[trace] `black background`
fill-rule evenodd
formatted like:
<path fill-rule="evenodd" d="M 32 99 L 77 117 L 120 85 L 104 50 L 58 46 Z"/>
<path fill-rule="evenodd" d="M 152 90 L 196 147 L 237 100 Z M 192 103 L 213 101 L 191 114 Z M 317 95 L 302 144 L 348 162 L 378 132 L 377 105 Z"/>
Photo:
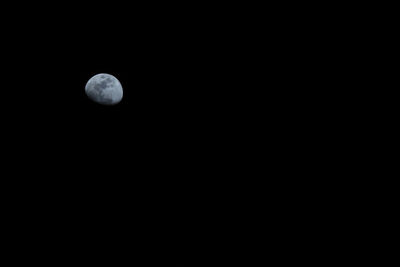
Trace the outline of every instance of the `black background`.
<path fill-rule="evenodd" d="M 260 243 L 269 244 L 268 255 L 286 254 L 285 245 L 294 245 L 281 235 L 301 228 L 292 225 L 302 217 L 289 210 L 304 210 L 298 202 L 307 195 L 301 188 L 313 189 L 314 183 L 305 181 L 301 176 L 309 177 L 309 166 L 319 176 L 318 160 L 325 161 L 324 134 L 334 127 L 320 127 L 328 119 L 318 106 L 326 106 L 333 91 L 323 92 L 335 79 L 325 79 L 327 71 L 323 66 L 324 44 L 330 40 L 321 39 L 319 33 L 325 31 L 324 26 L 307 36 L 310 25 L 321 25 L 312 18 L 305 24 L 297 23 L 307 17 L 294 6 L 284 2 L 282 9 L 253 7 L 247 9 L 236 3 L 144 3 L 131 5 L 118 3 L 57 3 L 51 4 L 35 3 L 4 9 L 2 17 L 1 90 L 0 101 L 1 118 L 2 186 L 4 229 L 11 237 L 7 249 L 21 256 L 21 247 L 31 252 L 30 259 L 48 259 L 50 254 L 60 261 L 98 262 L 116 265 L 127 261 L 140 266 L 175 265 L 193 266 L 197 264 L 225 266 L 227 261 L 237 262 L 243 257 L 245 266 L 252 257 L 244 257 L 246 247 L 254 253 L 267 251 Z M 102 106 L 92 102 L 85 95 L 84 88 L 87 81 L 97 73 L 108 73 L 118 77 L 124 89 L 124 99 L 117 106 Z M 309 56 L 317 51 L 316 61 Z M 311 203 L 320 201 L 311 197 Z M 287 214 L 296 214 L 287 220 Z"/>
<path fill-rule="evenodd" d="M 3 189 L 13 197 L 7 199 L 8 203 L 18 203 L 18 208 L 9 208 L 19 216 L 12 224 L 19 226 L 19 232 L 36 240 L 39 232 L 54 232 L 48 244 L 62 240 L 74 243 L 73 247 L 78 251 L 86 250 L 86 246 L 94 248 L 93 257 L 105 260 L 114 249 L 116 253 L 157 254 L 147 258 L 176 263 L 200 260 L 219 251 L 218 244 L 233 239 L 227 214 L 240 207 L 240 175 L 242 171 L 237 163 L 242 144 L 237 141 L 246 132 L 244 113 L 249 107 L 241 85 L 245 82 L 249 83 L 238 70 L 242 59 L 237 50 L 242 41 L 237 34 L 241 24 L 237 22 L 237 13 L 230 13 L 229 6 L 172 4 L 129 5 L 93 3 L 89 5 L 75 4 L 55 4 L 51 7 L 25 6 L 26 14 L 15 17 L 11 22 L 12 27 L 5 27 L 6 35 L 2 64 L 4 68 L 2 92 L 3 148 L 10 170 Z M 85 96 L 84 87 L 89 78 L 98 73 L 108 73 L 118 77 L 124 89 L 124 99 L 116 106 L 102 106 L 91 101 Z"/>

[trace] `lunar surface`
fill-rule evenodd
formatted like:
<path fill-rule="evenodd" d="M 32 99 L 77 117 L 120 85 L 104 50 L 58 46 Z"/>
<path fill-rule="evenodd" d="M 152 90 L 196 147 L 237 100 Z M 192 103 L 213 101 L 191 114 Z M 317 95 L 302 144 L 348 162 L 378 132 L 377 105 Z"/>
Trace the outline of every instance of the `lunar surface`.
<path fill-rule="evenodd" d="M 109 74 L 101 73 L 92 77 L 87 83 L 85 87 L 85 91 L 87 95 L 91 100 L 100 104 L 107 105 L 114 105 L 119 103 L 122 99 L 123 95 L 123 91 L 122 86 L 118 79 Z"/>

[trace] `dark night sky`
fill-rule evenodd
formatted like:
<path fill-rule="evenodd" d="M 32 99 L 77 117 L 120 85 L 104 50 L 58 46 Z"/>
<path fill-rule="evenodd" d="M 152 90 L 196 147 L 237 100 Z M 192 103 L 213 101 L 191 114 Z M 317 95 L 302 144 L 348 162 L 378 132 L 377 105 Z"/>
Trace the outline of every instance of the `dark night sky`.
<path fill-rule="evenodd" d="M 174 7 L 140 7 L 132 12 L 121 7 L 86 8 L 72 15 L 66 11 L 41 17 L 10 32 L 7 47 L 8 54 L 2 63 L 6 68 L 6 85 L 10 87 L 2 98 L 3 133 L 12 149 L 7 149 L 8 159 L 14 164 L 23 162 L 24 167 L 13 168 L 13 175 L 20 177 L 21 182 L 11 181 L 19 192 L 30 192 L 31 200 L 36 203 L 41 197 L 43 213 L 48 208 L 63 217 L 68 210 L 73 218 L 77 213 L 87 226 L 87 232 L 95 235 L 98 220 L 122 221 L 120 225 L 142 230 L 133 234 L 143 250 L 153 242 L 171 249 L 170 257 L 190 256 L 195 243 L 200 244 L 199 239 L 209 240 L 213 228 L 226 227 L 221 223 L 210 224 L 211 217 L 215 220 L 230 209 L 222 204 L 221 190 L 225 191 L 236 182 L 226 174 L 230 167 L 230 158 L 237 148 L 231 135 L 241 130 L 234 126 L 240 115 L 239 90 L 239 79 L 233 71 L 236 58 L 230 48 L 231 42 L 226 39 L 230 29 L 210 11 L 205 19 L 200 7 L 187 7 L 185 12 Z M 102 106 L 90 101 L 83 91 L 88 79 L 98 73 L 110 73 L 119 79 L 124 89 L 124 99 L 116 106 Z M 28 169 L 29 175 L 23 175 Z"/>
<path fill-rule="evenodd" d="M 12 236 L 6 247 L 16 255 L 14 262 L 23 257 L 33 261 L 51 256 L 93 266 L 93 260 L 111 266 L 123 266 L 128 261 L 133 266 L 194 266 L 200 262 L 205 266 L 226 266 L 226 260 L 237 262 L 243 246 L 253 245 L 264 254 L 264 246 L 258 246 L 259 240 L 281 249 L 267 240 L 275 233 L 283 243 L 291 243 L 279 236 L 293 227 L 270 227 L 261 216 L 280 225 L 288 210 L 281 207 L 283 202 L 295 203 L 302 186 L 305 167 L 318 165 L 312 157 L 324 159 L 319 152 L 309 157 L 307 153 L 314 153 L 310 144 L 317 142 L 320 150 L 325 152 L 324 131 L 330 132 L 319 125 L 328 118 L 313 105 L 325 106 L 331 96 L 323 96 L 327 81 L 315 71 L 327 72 L 320 64 L 314 64 L 307 51 L 320 44 L 320 40 L 313 42 L 303 33 L 310 27 L 301 25 L 294 14 L 304 15 L 293 6 L 293 13 L 287 13 L 289 3 L 283 3 L 283 8 L 242 7 L 242 3 L 149 2 L 139 3 L 96 2 L 13 3 L 19 6 L 4 8 L 0 21 L 2 31 L 0 117 L 2 168 L 0 189 L 3 229 Z M 108 73 L 118 77 L 124 89 L 124 99 L 117 106 L 103 106 L 89 101 L 84 91 L 86 82 L 97 73 Z M 18 249 L 23 246 L 29 251 L 38 247 L 41 253 L 31 252 L 32 256 Z M 264 230 L 269 235 L 265 238 L 259 238 Z M 299 218 L 291 218 L 285 223 L 292 223 Z M 47 244 L 40 248 L 39 241 Z"/>

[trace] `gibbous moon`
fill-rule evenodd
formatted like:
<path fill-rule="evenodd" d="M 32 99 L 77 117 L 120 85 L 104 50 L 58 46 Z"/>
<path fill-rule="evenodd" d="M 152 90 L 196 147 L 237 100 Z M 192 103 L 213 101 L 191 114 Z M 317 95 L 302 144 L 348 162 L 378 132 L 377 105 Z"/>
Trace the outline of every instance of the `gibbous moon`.
<path fill-rule="evenodd" d="M 85 91 L 87 95 L 91 100 L 100 104 L 107 105 L 114 105 L 119 103 L 122 99 L 123 95 L 123 91 L 122 86 L 118 79 L 109 74 L 101 73 L 92 77 L 87 83 L 85 87 Z"/>

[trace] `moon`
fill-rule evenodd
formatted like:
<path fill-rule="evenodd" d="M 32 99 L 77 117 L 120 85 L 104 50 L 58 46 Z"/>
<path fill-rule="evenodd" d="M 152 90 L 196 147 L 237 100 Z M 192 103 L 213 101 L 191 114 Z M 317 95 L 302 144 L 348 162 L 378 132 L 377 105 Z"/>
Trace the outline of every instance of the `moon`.
<path fill-rule="evenodd" d="M 122 100 L 123 96 L 123 91 L 122 86 L 118 79 L 112 75 L 104 73 L 100 73 L 90 78 L 85 87 L 85 91 L 87 96 L 93 101 L 100 104 L 105 105 L 113 105 L 117 104 Z"/>

